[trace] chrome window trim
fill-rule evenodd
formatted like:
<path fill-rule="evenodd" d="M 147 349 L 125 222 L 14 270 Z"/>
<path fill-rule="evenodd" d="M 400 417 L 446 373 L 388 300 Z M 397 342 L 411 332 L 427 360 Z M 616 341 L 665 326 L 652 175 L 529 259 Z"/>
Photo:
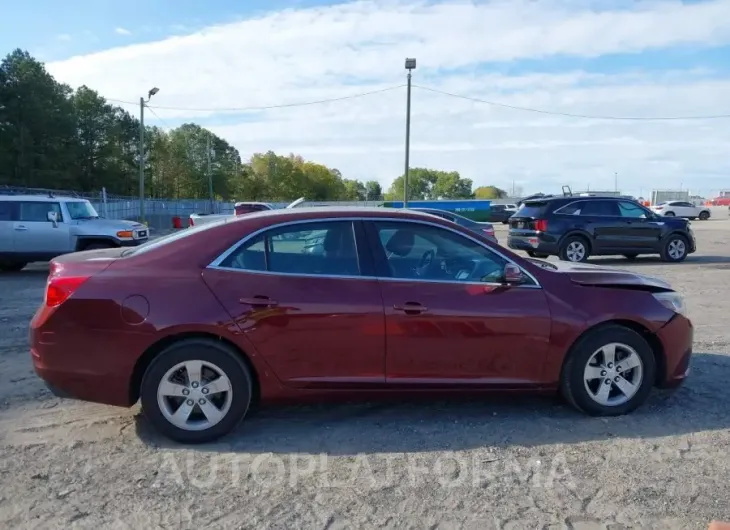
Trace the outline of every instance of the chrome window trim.
<path fill-rule="evenodd" d="M 420 219 L 412 219 L 385 217 L 357 217 L 340 217 L 309 219 L 302 219 L 294 221 L 287 221 L 270 225 L 249 234 L 230 247 L 210 263 L 205 269 L 210 269 L 252 274 L 260 274 L 276 276 L 324 278 L 333 279 L 357 279 L 387 281 L 450 284 L 461 285 L 502 286 L 502 283 L 494 282 L 470 282 L 458 281 L 383 277 L 375 275 L 371 276 L 360 275 L 356 276 L 325 275 L 298 273 L 285 273 L 266 271 L 258 271 L 220 266 L 222 262 L 250 240 L 267 231 L 291 225 L 341 221 L 352 223 L 358 257 L 358 264 L 360 257 L 359 250 L 357 246 L 357 236 L 354 226 L 355 221 L 374 222 L 394 222 L 415 223 L 447 230 L 472 241 L 486 250 L 497 255 L 507 262 L 517 266 L 527 277 L 531 279 L 534 285 L 518 285 L 513 287 L 537 289 L 543 288 L 535 276 L 520 265 L 499 251 L 491 248 L 472 236 L 463 233 L 450 227 Z"/>

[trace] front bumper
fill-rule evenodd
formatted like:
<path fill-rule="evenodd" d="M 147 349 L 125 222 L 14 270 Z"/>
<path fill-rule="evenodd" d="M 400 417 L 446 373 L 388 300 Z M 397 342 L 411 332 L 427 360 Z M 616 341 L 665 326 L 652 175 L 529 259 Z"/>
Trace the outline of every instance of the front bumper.
<path fill-rule="evenodd" d="M 658 374 L 658 386 L 662 388 L 673 388 L 681 385 L 689 374 L 691 359 L 693 352 L 693 338 L 694 330 L 691 321 L 682 315 L 676 315 L 655 334 L 661 342 L 664 354 L 664 361 L 663 371 Z"/>
<path fill-rule="evenodd" d="M 145 243 L 150 239 L 148 238 L 143 238 L 138 239 L 132 239 L 118 240 L 118 243 L 120 247 L 135 247 L 141 245 Z"/>

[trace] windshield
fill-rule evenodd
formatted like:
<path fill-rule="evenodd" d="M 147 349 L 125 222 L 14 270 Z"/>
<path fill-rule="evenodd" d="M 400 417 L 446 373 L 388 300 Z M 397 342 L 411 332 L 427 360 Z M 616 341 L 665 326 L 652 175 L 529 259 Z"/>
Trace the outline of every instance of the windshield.
<path fill-rule="evenodd" d="M 71 201 L 66 203 L 66 206 L 69 212 L 70 217 L 75 220 L 82 219 L 95 219 L 100 217 L 89 201 Z"/>

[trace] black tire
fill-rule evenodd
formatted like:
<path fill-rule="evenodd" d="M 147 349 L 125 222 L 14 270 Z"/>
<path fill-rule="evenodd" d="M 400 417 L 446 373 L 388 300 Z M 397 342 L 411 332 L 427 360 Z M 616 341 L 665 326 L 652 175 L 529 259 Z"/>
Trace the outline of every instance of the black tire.
<path fill-rule="evenodd" d="M 115 248 L 118 246 L 110 242 L 92 242 L 83 247 L 83 250 L 95 250 Z"/>
<path fill-rule="evenodd" d="M 559 257 L 561 260 L 573 262 L 586 262 L 590 255 L 590 245 L 586 238 L 582 236 L 571 236 L 564 239 L 560 245 L 559 253 Z M 577 251 L 576 245 L 582 246 L 583 250 L 583 253 L 581 257 L 577 259 L 573 258 L 572 260 L 569 256 L 575 256 L 575 254 L 571 254 L 571 249 L 576 249 Z"/>
<path fill-rule="evenodd" d="M 679 234 L 671 234 L 663 243 L 661 251 L 661 257 L 662 261 L 675 263 L 683 261 L 687 256 L 687 252 L 688 242 L 687 238 Z M 679 248 L 677 247 L 684 248 L 684 252 L 680 255 L 673 252 L 673 248 Z"/>
<path fill-rule="evenodd" d="M 27 262 L 7 261 L 0 261 L 0 272 L 18 272 L 22 270 L 28 263 Z"/>
<path fill-rule="evenodd" d="M 545 259 L 549 257 L 549 254 L 537 253 L 539 252 L 531 251 L 527 251 L 528 256 L 538 259 Z"/>
<path fill-rule="evenodd" d="M 707 211 L 702 211 L 699 215 L 699 219 L 705 221 L 703 220 L 708 220 L 710 216 L 710 213 Z"/>
<path fill-rule="evenodd" d="M 568 353 L 561 372 L 560 391 L 564 398 L 577 409 L 592 416 L 616 416 L 626 414 L 634 410 L 646 401 L 654 385 L 656 374 L 656 361 L 650 345 L 640 334 L 628 328 L 618 325 L 608 325 L 589 332 L 578 340 Z M 584 371 L 594 353 L 604 346 L 613 343 L 619 343 L 630 347 L 636 352 L 641 360 L 643 374 L 637 392 L 625 402 L 614 405 L 600 404 L 591 397 L 584 379 Z M 618 395 L 618 388 L 612 383 L 612 391 Z M 603 384 L 603 380 L 597 379 L 598 385 Z"/>
<path fill-rule="evenodd" d="M 638 254 L 624 254 L 624 257 L 628 260 L 633 261 L 637 259 Z"/>
<path fill-rule="evenodd" d="M 667 212 L 663 214 L 664 216 L 671 217 L 675 217 L 675 213 L 670 211 L 671 212 Z"/>
<path fill-rule="evenodd" d="M 226 435 L 237 427 L 247 413 L 252 399 L 252 375 L 246 365 L 235 352 L 225 345 L 207 339 L 186 339 L 169 346 L 154 359 L 145 372 L 141 385 L 140 394 L 143 411 L 155 429 L 167 437 L 175 441 L 188 444 L 208 443 Z M 219 422 L 204 430 L 187 430 L 176 426 L 167 419 L 161 410 L 157 397 L 158 386 L 165 374 L 178 363 L 195 360 L 211 363 L 222 370 L 231 382 L 230 405 L 227 412 Z"/>

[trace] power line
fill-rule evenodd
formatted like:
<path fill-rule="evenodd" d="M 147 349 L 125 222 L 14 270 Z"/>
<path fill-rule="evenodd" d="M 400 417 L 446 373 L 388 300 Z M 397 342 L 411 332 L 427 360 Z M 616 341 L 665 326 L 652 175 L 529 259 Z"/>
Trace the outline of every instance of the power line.
<path fill-rule="evenodd" d="M 489 105 L 521 111 L 575 118 L 605 120 L 654 121 L 685 120 L 724 119 L 730 118 L 730 114 L 707 115 L 693 116 L 674 116 L 652 117 L 618 116 L 590 115 L 569 113 L 517 106 L 461 95 L 447 92 L 427 87 L 419 86 L 414 84 L 413 87 L 423 90 L 443 95 Z"/>
<path fill-rule="evenodd" d="M 265 110 L 294 107 L 299 107 L 315 105 L 341 101 L 368 96 L 403 88 L 406 85 L 402 85 L 394 86 L 382 89 L 345 96 L 320 100 L 275 105 L 252 107 L 226 108 L 191 108 L 181 107 L 153 106 L 145 105 L 149 109 L 155 108 L 161 110 L 192 111 L 190 112 L 243 112 Z M 108 101 L 119 103 L 138 105 L 136 103 L 122 100 L 107 98 Z"/>
<path fill-rule="evenodd" d="M 157 114 L 150 106 L 146 105 L 145 104 L 145 108 L 147 108 L 163 125 L 164 126 L 171 130 L 174 128 L 170 126 L 170 125 Z"/>

